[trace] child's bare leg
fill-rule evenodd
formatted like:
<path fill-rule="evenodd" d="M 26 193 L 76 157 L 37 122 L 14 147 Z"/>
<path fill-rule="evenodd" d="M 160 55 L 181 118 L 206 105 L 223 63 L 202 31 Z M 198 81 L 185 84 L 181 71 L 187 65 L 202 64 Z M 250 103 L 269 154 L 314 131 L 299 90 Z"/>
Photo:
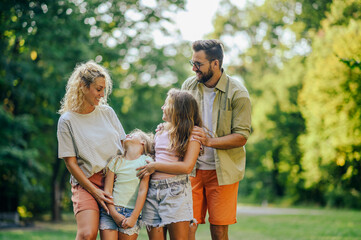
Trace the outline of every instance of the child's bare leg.
<path fill-rule="evenodd" d="M 166 232 L 163 227 L 149 227 L 151 228 L 147 231 L 148 233 L 149 240 L 166 240 Z"/>
<path fill-rule="evenodd" d="M 129 235 L 119 232 L 118 235 L 118 240 L 136 240 L 138 236 L 138 234 Z"/>
<path fill-rule="evenodd" d="M 188 235 L 189 231 L 190 221 L 185 221 L 181 222 L 174 223 L 167 225 L 167 227 L 169 231 L 170 239 L 184 240 L 188 240 Z"/>

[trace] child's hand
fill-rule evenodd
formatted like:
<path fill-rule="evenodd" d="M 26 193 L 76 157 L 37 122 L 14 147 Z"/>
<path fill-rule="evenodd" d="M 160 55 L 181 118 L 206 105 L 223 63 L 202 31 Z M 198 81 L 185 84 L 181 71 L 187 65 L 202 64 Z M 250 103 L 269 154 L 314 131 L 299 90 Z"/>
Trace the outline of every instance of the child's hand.
<path fill-rule="evenodd" d="M 125 216 L 119 213 L 116 214 L 112 216 L 113 218 L 113 219 L 117 225 L 119 227 L 123 226 L 122 225 L 123 220 L 124 222 Z"/>
<path fill-rule="evenodd" d="M 121 226 L 125 229 L 134 227 L 134 224 L 135 226 L 137 220 L 136 218 L 132 218 L 132 216 L 128 218 L 126 218 L 124 219 Z"/>
<path fill-rule="evenodd" d="M 164 123 L 160 123 L 160 125 L 159 123 L 155 131 L 158 132 L 164 129 Z"/>
<path fill-rule="evenodd" d="M 142 179 L 144 177 L 149 176 L 155 172 L 155 162 L 153 162 L 146 160 L 148 164 L 143 166 L 136 169 L 138 171 L 137 176 L 138 178 Z"/>

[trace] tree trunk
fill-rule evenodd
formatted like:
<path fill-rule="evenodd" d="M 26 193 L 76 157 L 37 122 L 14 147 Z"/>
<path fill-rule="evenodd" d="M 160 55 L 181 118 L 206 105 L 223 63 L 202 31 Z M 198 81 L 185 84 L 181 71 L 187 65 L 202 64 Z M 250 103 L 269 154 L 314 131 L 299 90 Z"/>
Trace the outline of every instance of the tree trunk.
<path fill-rule="evenodd" d="M 52 220 L 55 221 L 60 221 L 62 220 L 61 215 L 61 192 L 58 181 L 54 181 L 52 185 L 53 186 L 52 193 L 53 197 L 52 195 Z"/>
<path fill-rule="evenodd" d="M 61 221 L 61 191 L 58 178 L 59 174 L 59 173 L 61 170 L 61 165 L 62 161 L 61 161 L 56 157 L 55 161 L 53 165 L 53 172 L 51 185 L 52 187 L 51 191 L 52 197 L 51 195 L 52 201 L 52 220 L 55 221 Z"/>

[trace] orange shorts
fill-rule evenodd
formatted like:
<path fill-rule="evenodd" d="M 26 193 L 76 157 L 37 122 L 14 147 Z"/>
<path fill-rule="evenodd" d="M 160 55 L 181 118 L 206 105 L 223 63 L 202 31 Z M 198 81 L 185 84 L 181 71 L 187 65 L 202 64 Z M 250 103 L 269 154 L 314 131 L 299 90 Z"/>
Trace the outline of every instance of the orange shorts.
<path fill-rule="evenodd" d="M 237 203 L 237 199 L 239 182 L 232 184 L 219 186 L 216 173 L 216 170 L 202 170 L 196 169 L 196 177 L 191 177 L 192 190 L 193 200 L 193 207 L 194 217 L 199 224 L 204 224 L 207 210 L 209 216 L 208 221 L 213 225 L 228 225 L 236 223 Z"/>
<path fill-rule="evenodd" d="M 71 199 L 73 203 L 73 207 L 74 215 L 75 215 L 81 211 L 86 210 L 95 210 L 99 212 L 99 207 L 97 202 L 93 196 L 79 184 L 72 186 L 72 195 Z M 105 188 L 104 187 L 104 178 L 102 172 L 98 172 L 90 177 L 89 180 L 97 187 L 101 189 Z"/>

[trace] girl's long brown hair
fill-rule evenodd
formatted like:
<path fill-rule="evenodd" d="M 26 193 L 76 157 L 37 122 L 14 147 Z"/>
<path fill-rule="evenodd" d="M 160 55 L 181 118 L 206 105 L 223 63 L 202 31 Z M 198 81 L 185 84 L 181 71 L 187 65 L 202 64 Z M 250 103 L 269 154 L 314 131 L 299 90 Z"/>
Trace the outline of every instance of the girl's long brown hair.
<path fill-rule="evenodd" d="M 202 127 L 202 120 L 199 112 L 199 108 L 196 100 L 190 92 L 182 90 L 172 89 L 168 91 L 168 98 L 167 98 L 169 109 L 168 113 L 166 113 L 169 117 L 169 123 L 168 127 L 170 142 L 170 149 L 176 152 L 178 156 L 183 157 L 185 155 L 193 127 L 196 126 Z"/>

